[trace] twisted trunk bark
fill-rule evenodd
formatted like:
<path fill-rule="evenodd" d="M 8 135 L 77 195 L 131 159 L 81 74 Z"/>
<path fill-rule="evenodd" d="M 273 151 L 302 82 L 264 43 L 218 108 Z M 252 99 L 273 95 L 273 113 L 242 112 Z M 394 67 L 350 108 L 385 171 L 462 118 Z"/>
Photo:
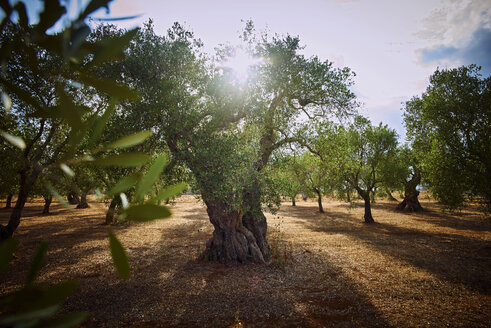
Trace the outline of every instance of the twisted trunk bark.
<path fill-rule="evenodd" d="M 263 264 L 269 262 L 271 256 L 269 247 L 266 241 L 266 219 L 262 212 L 244 214 L 239 210 L 230 210 L 223 202 L 205 200 L 209 217 L 211 222 L 215 228 L 212 237 L 207 243 L 205 251 L 201 255 L 201 259 L 220 262 L 226 264 L 236 264 L 250 262 Z"/>
<path fill-rule="evenodd" d="M 402 202 L 397 205 L 396 210 L 398 211 L 415 212 L 419 212 L 424 211 L 418 199 L 419 193 L 417 187 L 421 181 L 421 175 L 419 171 L 416 171 L 410 180 L 406 182 L 405 187 L 404 194 L 404 198 Z"/>

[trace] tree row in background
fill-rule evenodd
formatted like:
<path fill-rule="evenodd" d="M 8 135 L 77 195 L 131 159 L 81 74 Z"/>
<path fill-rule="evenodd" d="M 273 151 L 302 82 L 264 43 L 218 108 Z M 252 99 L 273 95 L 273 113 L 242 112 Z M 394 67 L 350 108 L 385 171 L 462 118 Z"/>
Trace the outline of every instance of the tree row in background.
<path fill-rule="evenodd" d="M 12 235 L 19 223 L 21 210 L 29 195 L 44 196 L 47 213 L 55 190 L 70 195 L 83 207 L 88 206 L 86 195 L 93 192 L 104 194 L 109 205 L 106 223 L 113 223 L 117 212 L 123 217 L 133 214 L 124 210 L 126 201 L 139 206 L 158 204 L 185 187 L 184 180 L 201 196 L 215 230 L 201 258 L 227 263 L 269 262 L 271 254 L 266 237 L 267 225 L 262 206 L 278 207 L 281 194 L 294 199 L 299 194 L 318 199 L 319 211 L 323 213 L 322 196 L 331 195 L 351 201 L 354 194 L 362 199 L 365 207 L 364 221 L 372 224 L 371 202 L 377 190 L 402 193 L 403 197 L 397 210 L 422 211 L 418 198 L 420 186 L 428 187 L 442 203 L 455 208 L 471 197 L 490 207 L 489 79 L 481 79 L 475 66 L 434 72 L 426 93 L 406 103 L 404 115 L 409 141 L 408 145 L 399 145 L 395 131 L 382 124 L 374 125 L 366 118 L 356 115 L 358 104 L 350 88 L 354 74 L 347 68 L 336 68 L 328 61 L 302 55 L 299 38 L 255 32 L 252 22 L 246 23 L 239 46 L 222 46 L 213 57 L 202 53 L 202 42 L 180 24 L 173 25 L 164 36 L 155 33 L 151 20 L 141 29 L 126 31 L 111 25 L 100 25 L 92 31 L 85 29 L 83 42 L 95 46 L 123 40 L 127 44 L 123 54 L 113 54 L 97 61 L 97 55 L 80 58 L 74 71 L 71 62 L 41 47 L 33 54 L 17 53 L 6 60 L 8 73 L 2 76 L 2 87 L 7 91 L 17 86 L 29 91 L 29 97 L 12 95 L 2 108 L 1 130 L 9 136 L 20 136 L 28 144 L 21 150 L 6 142 L 2 143 L 2 154 L 18 160 L 2 161 L 2 197 L 17 194 L 12 226 L 2 227 L 5 237 Z M 257 59 L 244 82 L 222 63 L 240 50 Z M 8 27 L 2 35 L 2 45 L 19 38 L 14 27 Z M 33 55 L 38 62 L 36 69 L 25 64 Z M 139 95 L 127 92 L 120 86 L 128 86 Z M 120 147 L 129 149 L 129 156 L 119 152 Z M 174 191 L 165 187 L 179 183 Z M 123 157 L 128 165 L 117 165 Z"/>

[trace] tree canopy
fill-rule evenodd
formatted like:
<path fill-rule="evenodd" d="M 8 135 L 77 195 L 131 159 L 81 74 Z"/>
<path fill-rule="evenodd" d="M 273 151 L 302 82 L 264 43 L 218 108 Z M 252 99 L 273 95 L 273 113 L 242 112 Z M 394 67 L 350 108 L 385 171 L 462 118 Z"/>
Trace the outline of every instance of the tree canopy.
<path fill-rule="evenodd" d="M 482 202 L 489 211 L 491 206 L 491 77 L 481 78 L 480 67 L 473 65 L 451 69 L 437 69 L 430 78 L 430 84 L 425 92 L 421 96 L 413 98 L 405 104 L 404 120 L 407 130 L 408 137 L 420 160 L 424 174 L 424 179 L 429 188 L 441 202 L 450 208 L 460 207 L 466 199 L 473 198 Z"/>

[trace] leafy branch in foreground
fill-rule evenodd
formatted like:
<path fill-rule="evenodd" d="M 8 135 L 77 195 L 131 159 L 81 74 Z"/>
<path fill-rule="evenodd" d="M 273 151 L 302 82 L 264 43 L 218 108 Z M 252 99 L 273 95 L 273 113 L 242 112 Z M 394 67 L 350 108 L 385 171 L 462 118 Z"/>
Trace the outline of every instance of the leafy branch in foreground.
<path fill-rule="evenodd" d="M 69 313 L 61 315 L 56 314 L 61 308 L 62 303 L 66 298 L 74 293 L 78 287 L 78 282 L 73 280 L 64 281 L 51 286 L 44 283 L 36 283 L 35 280 L 40 270 L 46 254 L 48 246 L 48 242 L 42 242 L 39 247 L 32 261 L 25 283 L 23 287 L 10 293 L 0 297 L 0 312 L 2 315 L 0 318 L 0 327 L 76 327 L 86 318 L 88 314 L 84 312 Z M 11 238 L 0 244 L 0 275 L 4 272 L 12 258 L 14 253 L 17 248 L 18 242 L 17 238 Z"/>

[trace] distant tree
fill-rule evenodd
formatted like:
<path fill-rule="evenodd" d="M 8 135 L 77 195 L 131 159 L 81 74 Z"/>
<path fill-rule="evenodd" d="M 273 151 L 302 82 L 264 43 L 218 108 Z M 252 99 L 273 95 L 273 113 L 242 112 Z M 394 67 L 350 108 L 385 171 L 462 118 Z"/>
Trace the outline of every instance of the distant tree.
<path fill-rule="evenodd" d="M 324 153 L 327 158 L 331 158 L 336 164 L 342 176 L 352 189 L 356 190 L 360 197 L 364 200 L 365 210 L 364 219 L 365 223 L 373 223 L 374 221 L 371 211 L 371 195 L 374 191 L 376 187 L 382 185 L 384 179 L 384 175 L 389 174 L 393 165 L 397 144 L 397 136 L 396 132 L 381 124 L 377 126 L 372 126 L 369 120 L 361 116 L 357 116 L 347 129 L 339 128 L 334 132 L 334 137 L 330 139 L 332 143 L 330 147 L 325 148 Z"/>
<path fill-rule="evenodd" d="M 404 107 L 404 121 L 406 126 L 408 138 L 421 164 L 424 175 L 424 179 L 430 190 L 440 202 L 450 208 L 460 207 L 467 198 L 475 198 L 481 201 L 489 212 L 491 205 L 491 77 L 481 78 L 480 67 L 473 65 L 451 69 L 437 69 L 430 78 L 430 83 L 426 91 L 419 97 L 415 97 L 406 103 Z"/>
<path fill-rule="evenodd" d="M 330 191 L 332 186 L 329 181 L 330 175 L 323 162 L 318 156 L 309 152 L 305 152 L 298 157 L 299 174 L 301 187 L 307 194 L 312 193 L 316 196 L 318 204 L 318 209 L 320 213 L 324 213 L 322 202 L 322 197 Z"/>
<path fill-rule="evenodd" d="M 292 206 L 296 206 L 295 198 L 299 194 L 301 194 L 302 190 L 300 172 L 301 168 L 295 156 L 290 154 L 277 156 L 273 162 L 269 171 L 271 175 L 277 190 L 281 196 L 285 196 L 290 198 L 292 202 Z"/>
<path fill-rule="evenodd" d="M 417 188 L 422 182 L 422 174 L 419 162 L 414 151 L 407 146 L 403 146 L 398 148 L 394 166 L 386 176 L 387 176 L 395 180 L 391 185 L 395 186 L 399 185 L 399 189 L 403 190 L 404 199 L 397 205 L 396 210 L 414 212 L 421 212 L 423 209 L 418 199 L 419 193 L 420 193 Z"/>

